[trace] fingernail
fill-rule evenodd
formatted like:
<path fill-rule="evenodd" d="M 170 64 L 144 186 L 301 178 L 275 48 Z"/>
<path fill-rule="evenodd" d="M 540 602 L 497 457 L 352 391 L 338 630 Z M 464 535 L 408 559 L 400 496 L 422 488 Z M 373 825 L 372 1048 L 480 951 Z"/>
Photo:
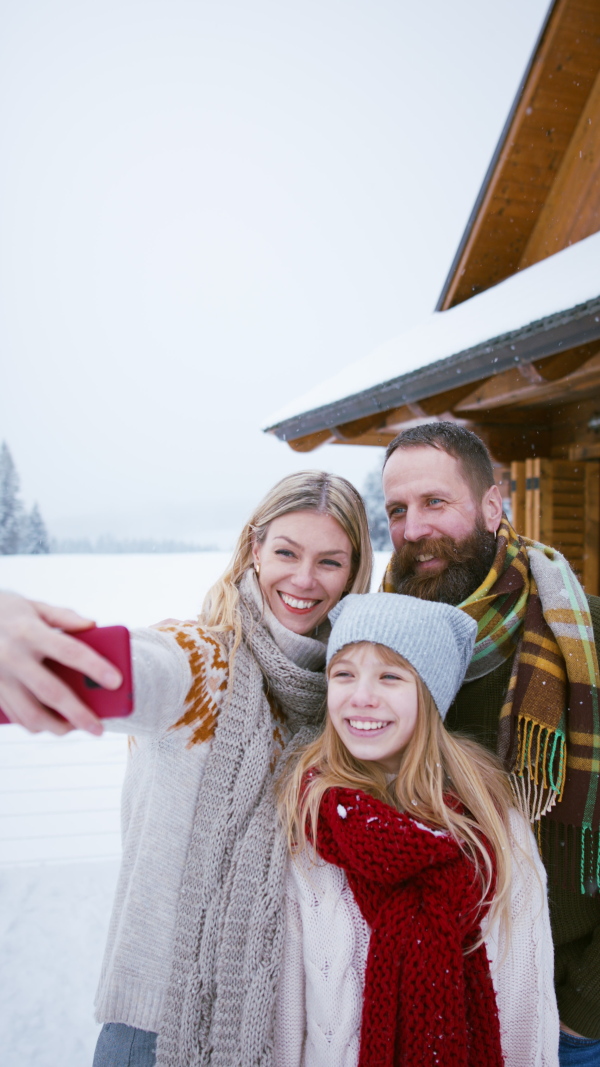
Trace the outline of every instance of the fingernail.
<path fill-rule="evenodd" d="M 103 733 L 103 727 L 101 723 L 94 723 L 88 728 L 88 732 L 89 732 L 93 735 L 97 736 L 101 736 Z"/>
<path fill-rule="evenodd" d="M 118 688 L 122 680 L 120 674 L 111 669 L 106 669 L 102 675 L 102 683 L 104 687 L 114 689 Z"/>

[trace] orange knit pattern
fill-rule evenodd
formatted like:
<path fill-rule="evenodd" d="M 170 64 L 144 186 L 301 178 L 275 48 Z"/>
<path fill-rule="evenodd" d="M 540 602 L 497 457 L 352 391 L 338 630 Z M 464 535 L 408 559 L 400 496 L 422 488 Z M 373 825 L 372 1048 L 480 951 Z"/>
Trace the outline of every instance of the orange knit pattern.
<path fill-rule="evenodd" d="M 173 725 L 172 729 L 188 726 L 192 731 L 188 745 L 192 745 L 210 740 L 214 735 L 216 727 L 222 695 L 226 690 L 229 676 L 227 655 L 216 639 L 196 622 L 192 621 L 175 626 L 160 627 L 161 631 L 172 634 L 179 645 L 185 653 L 192 673 L 192 684 L 186 698 L 184 713 Z"/>
<path fill-rule="evenodd" d="M 186 655 L 192 675 L 192 684 L 186 698 L 184 712 L 170 729 L 188 727 L 191 731 L 188 746 L 208 741 L 214 736 L 222 701 L 228 685 L 229 673 L 227 654 L 215 637 L 195 621 L 158 627 L 163 632 L 172 634 Z M 273 721 L 273 749 L 270 763 L 272 772 L 291 735 L 280 707 L 271 694 L 267 695 Z"/>

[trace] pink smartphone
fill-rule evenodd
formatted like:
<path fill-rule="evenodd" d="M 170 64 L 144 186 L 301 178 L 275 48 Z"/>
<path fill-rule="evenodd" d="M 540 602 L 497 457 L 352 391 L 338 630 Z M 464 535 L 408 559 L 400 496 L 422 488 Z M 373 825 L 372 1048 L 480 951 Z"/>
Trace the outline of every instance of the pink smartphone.
<path fill-rule="evenodd" d="M 121 686 L 116 690 L 105 689 L 80 672 L 48 659 L 43 662 L 73 690 L 80 699 L 100 718 L 126 717 L 133 712 L 133 686 L 129 629 L 123 626 L 95 627 L 72 635 L 92 648 L 118 668 L 123 678 Z M 5 724 L 10 722 L 0 708 L 0 724 Z"/>

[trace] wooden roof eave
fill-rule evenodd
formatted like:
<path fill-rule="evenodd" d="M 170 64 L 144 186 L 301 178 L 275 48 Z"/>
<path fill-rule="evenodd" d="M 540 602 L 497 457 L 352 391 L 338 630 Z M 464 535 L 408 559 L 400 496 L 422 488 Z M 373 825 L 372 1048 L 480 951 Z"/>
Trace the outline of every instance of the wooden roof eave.
<path fill-rule="evenodd" d="M 494 176 L 504 152 L 534 66 L 542 43 L 547 33 L 548 28 L 557 0 L 550 5 L 525 71 L 519 86 L 473 207 L 451 265 L 443 285 L 435 310 L 441 311 L 446 309 L 448 295 L 456 274 L 461 264 L 475 226 L 487 198 Z"/>
<path fill-rule="evenodd" d="M 435 310 L 446 311 L 542 259 L 599 230 L 600 200 L 597 165 L 600 148 L 599 126 L 600 108 L 600 6 L 597 0 L 554 0 L 507 120 Z"/>
<path fill-rule="evenodd" d="M 453 394 L 460 403 L 460 393 L 467 394 L 475 383 L 520 367 L 526 368 L 535 362 L 600 339 L 600 297 L 591 300 L 453 354 L 424 367 L 375 385 L 358 393 L 297 415 L 264 428 L 299 451 L 309 451 L 328 441 L 361 444 L 386 444 L 395 434 L 386 427 L 395 422 L 387 416 L 405 409 L 396 421 L 401 423 L 407 418 L 429 417 L 436 412 L 432 398 Z M 420 409 L 421 402 L 428 402 L 426 408 Z"/>

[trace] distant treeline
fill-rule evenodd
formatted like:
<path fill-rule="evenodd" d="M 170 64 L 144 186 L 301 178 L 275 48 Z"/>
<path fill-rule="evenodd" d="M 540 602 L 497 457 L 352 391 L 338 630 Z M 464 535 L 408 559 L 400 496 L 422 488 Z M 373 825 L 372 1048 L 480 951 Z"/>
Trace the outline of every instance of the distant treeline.
<path fill-rule="evenodd" d="M 381 466 L 379 463 L 376 468 L 368 474 L 363 489 L 362 494 L 366 510 L 373 549 L 377 551 L 386 551 L 392 549 L 382 484 Z"/>
<path fill-rule="evenodd" d="M 215 551 L 218 547 L 212 544 L 204 545 L 171 539 L 139 538 L 117 538 L 108 534 L 95 538 L 50 538 L 36 503 L 28 513 L 21 502 L 19 477 L 8 446 L 4 442 L 0 448 L 0 555 L 25 553 L 30 554 L 54 553 L 65 554 L 159 554 Z M 381 482 L 381 472 L 379 466 L 367 476 L 363 491 L 373 546 L 377 550 L 388 550 L 391 546 Z"/>
<path fill-rule="evenodd" d="M 0 555 L 25 554 L 44 554 L 50 552 L 50 547 L 48 533 L 37 504 L 28 512 L 25 508 L 20 495 L 20 480 L 11 454 L 7 445 L 4 441 L 0 447 Z"/>
<path fill-rule="evenodd" d="M 104 535 L 94 540 L 87 538 L 50 538 L 37 504 L 28 512 L 24 506 L 20 493 L 20 480 L 8 445 L 4 441 L 0 447 L 0 555 L 57 553 L 64 554 L 88 554 L 175 553 L 215 551 L 216 545 L 203 545 L 170 539 L 161 540 L 152 538 L 122 539 Z"/>
<path fill-rule="evenodd" d="M 154 553 L 158 554 L 215 551 L 217 546 L 211 545 L 201 545 L 174 540 L 138 539 L 120 539 L 107 535 L 92 541 L 86 538 L 68 538 L 58 539 L 53 537 L 50 541 L 50 552 L 64 554 L 129 554 Z"/>

